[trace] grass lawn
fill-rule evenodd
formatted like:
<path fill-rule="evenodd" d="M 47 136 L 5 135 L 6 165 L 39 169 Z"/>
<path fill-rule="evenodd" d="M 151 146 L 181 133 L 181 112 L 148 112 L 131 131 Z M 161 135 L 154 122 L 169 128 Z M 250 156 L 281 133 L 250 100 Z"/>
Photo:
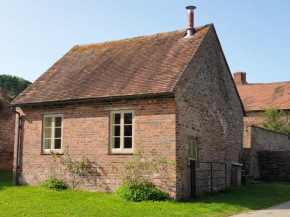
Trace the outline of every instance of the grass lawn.
<path fill-rule="evenodd" d="M 280 203 L 285 202 L 290 200 L 290 185 L 283 183 L 277 183 L 248 184 L 236 189 L 231 189 L 226 193 L 220 193 L 214 196 L 201 198 L 196 201 L 176 202 L 172 201 L 160 202 L 148 202 L 134 203 L 123 200 L 114 194 L 106 194 L 98 192 L 88 192 L 73 190 L 68 190 L 60 192 L 29 186 L 13 186 L 11 183 L 12 172 L 0 172 L 0 216 L 95 216 L 153 216 L 155 217 L 160 216 L 164 217 L 169 216 L 227 216 L 243 211 L 265 208 Z"/>

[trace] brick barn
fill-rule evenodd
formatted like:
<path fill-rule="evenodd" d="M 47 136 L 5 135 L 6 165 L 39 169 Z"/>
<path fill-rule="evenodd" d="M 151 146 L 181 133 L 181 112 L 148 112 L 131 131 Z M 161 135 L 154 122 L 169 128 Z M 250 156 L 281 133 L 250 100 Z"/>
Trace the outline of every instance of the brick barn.
<path fill-rule="evenodd" d="M 85 184 L 78 187 L 82 189 L 115 191 L 120 185 L 119 175 L 112 171 L 109 165 L 113 163 L 119 166 L 131 159 L 134 152 L 141 144 L 148 149 L 156 147 L 158 143 L 166 143 L 172 148 L 168 151 L 157 150 L 160 157 L 167 157 L 176 162 L 176 167 L 172 169 L 169 182 L 158 181 L 158 176 L 151 177 L 156 186 L 170 193 L 172 197 L 179 199 L 189 197 L 191 191 L 189 161 L 189 146 L 194 150 L 194 157 L 198 162 L 207 161 L 227 162 L 227 185 L 230 185 L 231 164 L 238 161 L 241 157 L 243 129 L 243 114 L 244 110 L 214 27 L 212 24 L 194 28 L 191 26 L 187 29 L 153 35 L 103 43 L 75 46 L 14 100 L 10 105 L 20 111 L 22 124 L 18 162 L 17 173 L 19 183 L 33 185 L 50 177 L 49 170 L 51 158 L 49 150 L 60 152 L 68 145 L 73 157 L 77 158 L 83 155 L 102 166 L 104 173 L 103 182 L 96 185 Z M 69 181 L 60 166 L 55 172 L 58 177 Z"/>
<path fill-rule="evenodd" d="M 243 140 L 244 156 L 244 166 L 245 172 L 255 178 L 259 178 L 258 153 L 260 151 L 290 151 L 290 141 L 287 134 L 285 135 L 265 130 L 261 128 L 263 122 L 265 118 L 265 109 L 269 109 L 273 108 L 285 111 L 290 111 L 290 81 L 271 83 L 248 83 L 247 81 L 245 72 L 236 72 L 234 75 L 234 80 L 246 111 L 246 115 L 244 118 L 244 136 Z"/>
<path fill-rule="evenodd" d="M 9 104 L 11 103 L 12 99 L 8 97 L 7 93 L 4 89 L 0 88 L 0 141 L 0 171 L 7 171 L 12 170 L 13 166 L 13 153 L 14 135 L 15 117 L 8 107 Z"/>

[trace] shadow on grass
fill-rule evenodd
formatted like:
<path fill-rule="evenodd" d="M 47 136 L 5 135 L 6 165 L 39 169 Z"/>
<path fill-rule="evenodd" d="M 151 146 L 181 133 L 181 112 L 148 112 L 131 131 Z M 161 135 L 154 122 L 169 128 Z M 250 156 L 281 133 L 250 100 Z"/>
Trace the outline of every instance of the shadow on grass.
<path fill-rule="evenodd" d="M 204 196 L 200 198 L 187 200 L 182 203 L 189 203 L 220 204 L 231 205 L 237 207 L 239 207 L 252 210 L 256 210 L 265 208 L 289 201 L 290 201 L 290 187 L 289 182 L 266 182 L 258 184 L 244 184 L 238 188 L 230 188 L 225 191 L 217 193 L 218 194 L 212 195 Z"/>
<path fill-rule="evenodd" d="M 13 186 L 12 181 L 13 183 L 13 171 L 0 171 L 0 190 L 2 190 L 4 186 L 5 187 Z"/>

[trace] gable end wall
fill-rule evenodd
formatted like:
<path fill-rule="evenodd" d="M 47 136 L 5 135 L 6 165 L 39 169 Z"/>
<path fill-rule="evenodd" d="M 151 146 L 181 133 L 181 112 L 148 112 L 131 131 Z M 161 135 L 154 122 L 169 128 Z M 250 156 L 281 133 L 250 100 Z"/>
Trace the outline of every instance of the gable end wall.
<path fill-rule="evenodd" d="M 177 157 L 178 171 L 181 175 L 177 183 L 177 194 L 179 198 L 185 198 L 190 196 L 191 187 L 190 186 L 190 171 L 188 166 L 188 139 L 193 138 L 198 138 L 198 154 L 197 161 L 200 162 L 210 161 L 227 162 L 227 186 L 230 186 L 231 174 L 231 164 L 240 160 L 242 148 L 243 126 L 243 110 L 233 82 L 221 49 L 216 36 L 213 26 L 209 31 L 196 54 L 187 68 L 176 87 L 177 117 Z M 197 188 L 197 194 L 202 194 L 209 190 L 208 188 Z M 210 182 L 204 181 L 199 183 L 197 180 L 197 186 L 210 184 Z M 213 190 L 217 190 L 224 188 L 224 184 Z M 205 169 L 202 165 L 198 165 L 198 169 Z M 219 180 L 220 185 L 223 181 Z"/>

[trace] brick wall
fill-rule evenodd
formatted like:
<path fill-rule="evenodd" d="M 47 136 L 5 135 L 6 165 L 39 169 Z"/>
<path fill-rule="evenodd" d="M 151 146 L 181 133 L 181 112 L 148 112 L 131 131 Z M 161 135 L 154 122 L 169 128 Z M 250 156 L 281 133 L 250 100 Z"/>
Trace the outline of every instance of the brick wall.
<path fill-rule="evenodd" d="M 69 146 L 71 155 L 73 159 L 80 159 L 81 155 L 87 156 L 89 160 L 96 163 L 103 168 L 98 170 L 102 174 L 101 179 L 96 180 L 95 184 L 81 182 L 77 187 L 81 189 L 91 190 L 114 191 L 120 186 L 120 178 L 116 171 L 112 170 L 112 164 L 119 167 L 132 159 L 132 155 L 113 155 L 108 154 L 109 144 L 109 116 L 110 112 L 107 108 L 134 107 L 135 127 L 135 147 L 142 144 L 146 150 L 157 147 L 156 145 L 162 142 L 171 145 L 171 151 L 157 148 L 158 156 L 168 158 L 175 161 L 175 141 L 176 143 L 175 125 L 176 121 L 175 116 L 176 105 L 174 97 L 160 97 L 158 98 L 152 98 L 128 100 L 102 101 L 94 103 L 82 104 L 74 104 L 62 106 L 36 107 L 30 107 L 22 108 L 22 112 L 26 118 L 23 124 L 20 155 L 20 183 L 25 184 L 34 185 L 54 175 L 57 177 L 69 182 L 71 181 L 70 177 L 64 172 L 64 168 L 57 161 L 53 166 L 51 155 L 41 155 L 42 121 L 42 112 L 67 112 L 63 114 L 63 146 Z M 158 174 L 149 177 L 158 187 L 169 192 L 175 198 L 176 186 L 176 176 L 175 169 L 171 169 L 169 180 L 160 180 Z"/>
<path fill-rule="evenodd" d="M 246 148 L 250 148 L 251 146 L 251 126 L 258 126 L 260 127 L 262 122 L 264 121 L 264 116 L 265 118 L 264 112 L 247 112 L 246 118 L 245 116 L 244 119 L 244 126 L 243 147 Z"/>
<path fill-rule="evenodd" d="M 249 171 L 254 177 L 255 178 L 259 177 L 258 154 L 258 152 L 263 151 L 290 151 L 290 140 L 287 135 L 285 135 L 270 131 L 257 127 L 252 126 L 249 130 L 251 141 L 250 145 L 247 149 L 248 152 L 250 148 L 250 155 L 247 159 L 246 163 L 246 167 L 249 168 Z"/>
<path fill-rule="evenodd" d="M 189 197 L 191 189 L 190 184 L 190 171 L 188 167 L 188 139 L 193 138 L 198 138 L 198 152 L 197 161 L 215 161 L 227 163 L 227 185 L 230 186 L 231 174 L 231 163 L 238 162 L 241 157 L 242 148 L 243 126 L 243 112 L 237 93 L 236 95 L 235 87 L 223 56 L 213 29 L 211 29 L 205 38 L 196 54 L 176 87 L 177 115 L 177 161 L 179 172 L 181 175 L 177 183 L 178 192 L 177 193 L 179 198 L 184 197 Z M 213 190 L 219 190 L 225 187 L 224 180 L 219 180 L 217 184 L 222 184 Z M 198 188 L 197 193 L 199 195 L 211 189 L 208 188 Z M 201 183 L 197 183 L 197 185 L 207 185 L 211 182 L 202 181 Z M 205 166 L 199 165 L 198 170 Z"/>
<path fill-rule="evenodd" d="M 3 107 L 1 111 L 0 112 L 0 171 L 5 170 L 12 170 L 13 164 L 13 151 L 14 135 L 14 130 L 15 116 L 7 106 L 8 106 L 11 101 L 11 99 L 7 97 L 7 96 L 6 92 L 2 89 L 0 89 L 0 101 L 3 105 Z"/>
<path fill-rule="evenodd" d="M 258 152 L 258 158 L 259 166 L 260 178 L 264 180 L 285 180 L 289 181 L 290 175 L 290 151 L 260 151 L 262 152 Z"/>
<path fill-rule="evenodd" d="M 7 171 L 12 170 L 13 166 L 13 152 L 5 151 L 1 151 L 0 156 L 0 171 Z"/>

